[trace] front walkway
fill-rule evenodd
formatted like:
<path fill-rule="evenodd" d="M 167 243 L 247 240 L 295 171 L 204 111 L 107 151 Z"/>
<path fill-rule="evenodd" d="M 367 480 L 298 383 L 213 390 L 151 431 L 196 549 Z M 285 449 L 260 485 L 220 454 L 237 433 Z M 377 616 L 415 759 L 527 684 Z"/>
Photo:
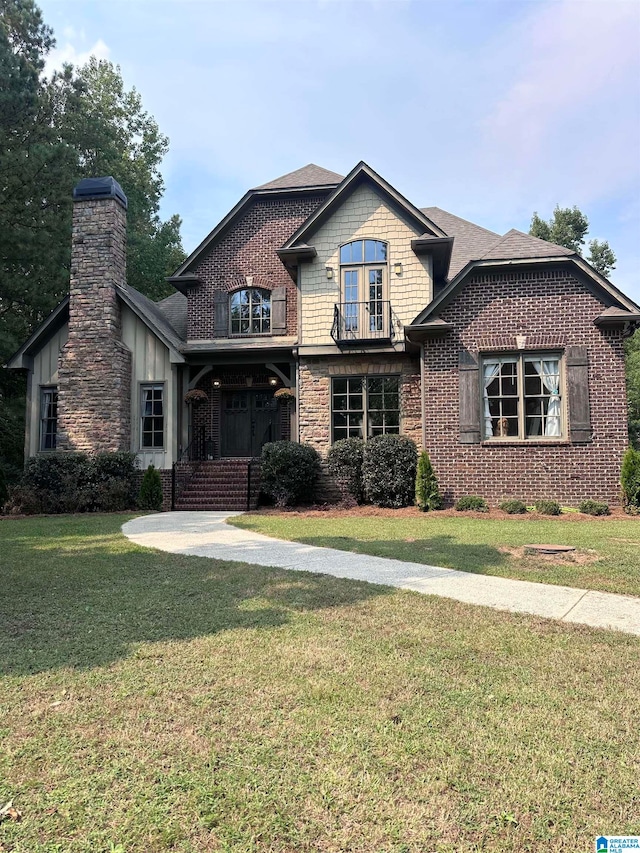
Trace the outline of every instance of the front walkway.
<path fill-rule="evenodd" d="M 508 611 L 526 613 L 559 620 L 640 635 L 640 598 L 463 572 L 455 570 L 359 554 L 275 539 L 225 524 L 227 518 L 241 513 L 223 512 L 175 512 L 140 517 L 124 524 L 122 529 L 125 536 L 137 544 L 173 553 L 193 555 L 324 574 L 397 587 Z"/>

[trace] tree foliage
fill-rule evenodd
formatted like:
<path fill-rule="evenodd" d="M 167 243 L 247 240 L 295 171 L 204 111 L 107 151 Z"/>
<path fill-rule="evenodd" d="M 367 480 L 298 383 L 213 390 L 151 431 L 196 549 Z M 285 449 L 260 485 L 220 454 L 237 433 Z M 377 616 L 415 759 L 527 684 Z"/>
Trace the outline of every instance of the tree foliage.
<path fill-rule="evenodd" d="M 630 442 L 636 449 L 640 450 L 640 329 L 634 335 L 625 342 L 626 356 L 626 374 L 629 432 Z"/>
<path fill-rule="evenodd" d="M 575 206 L 571 208 L 561 208 L 558 204 L 554 210 L 553 215 L 548 221 L 543 219 L 535 211 L 532 218 L 529 233 L 533 236 L 565 247 L 581 255 L 589 228 L 588 218 Z M 607 241 L 601 241 L 594 239 L 588 242 L 589 252 L 585 259 L 601 274 L 607 277 L 615 267 L 616 258 Z"/>

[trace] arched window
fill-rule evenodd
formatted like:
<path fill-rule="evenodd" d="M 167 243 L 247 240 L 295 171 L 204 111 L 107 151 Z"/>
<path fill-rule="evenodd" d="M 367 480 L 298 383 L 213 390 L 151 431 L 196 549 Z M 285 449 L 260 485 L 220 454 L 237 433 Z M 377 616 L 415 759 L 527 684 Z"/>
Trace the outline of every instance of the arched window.
<path fill-rule="evenodd" d="M 340 247 L 341 283 L 341 299 L 345 332 L 354 333 L 369 333 L 382 332 L 385 324 L 384 301 L 386 297 L 387 265 L 387 244 L 382 241 L 365 239 L 352 241 Z"/>
<path fill-rule="evenodd" d="M 230 295 L 230 311 L 231 335 L 255 335 L 271 333 L 271 293 L 266 290 L 253 288 L 236 291 Z"/>

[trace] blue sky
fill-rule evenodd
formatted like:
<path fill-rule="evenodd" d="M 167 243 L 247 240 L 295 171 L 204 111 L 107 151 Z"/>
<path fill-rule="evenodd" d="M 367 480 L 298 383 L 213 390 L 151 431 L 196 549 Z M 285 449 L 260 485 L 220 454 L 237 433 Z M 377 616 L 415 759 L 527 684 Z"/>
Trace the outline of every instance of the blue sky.
<path fill-rule="evenodd" d="M 83 62 L 91 53 L 119 64 L 127 87 L 135 86 L 172 145 L 163 167 L 166 190 L 161 214 L 182 216 L 184 249 L 191 251 L 248 189 L 311 162 L 345 174 L 362 158 L 418 206 L 439 206 L 502 234 L 512 227 L 527 231 L 533 210 L 548 218 L 556 204 L 580 206 L 591 222 L 590 236 L 608 240 L 619 259 L 611 280 L 640 302 L 640 4 L 634 0 L 557 0 L 445 2 L 422 0 L 300 0 L 296 2 L 173 0 L 39 0 L 46 22 L 54 28 L 58 43 L 50 63 Z"/>

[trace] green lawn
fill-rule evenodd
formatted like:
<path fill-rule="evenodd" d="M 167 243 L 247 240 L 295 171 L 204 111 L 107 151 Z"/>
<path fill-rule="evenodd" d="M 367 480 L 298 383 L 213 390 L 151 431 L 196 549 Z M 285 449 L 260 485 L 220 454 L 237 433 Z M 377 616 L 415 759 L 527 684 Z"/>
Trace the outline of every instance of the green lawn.
<path fill-rule="evenodd" d="M 143 550 L 120 536 L 121 515 L 0 521 L 0 738 L 0 805 L 11 798 L 24 819 L 0 822 L 1 853 L 154 853 L 158 851 L 248 851 L 276 853 L 507 853 L 511 851 L 589 851 L 599 833 L 640 833 L 639 638 L 509 614 L 367 584 Z"/>
<path fill-rule="evenodd" d="M 417 510 L 364 516 L 347 512 L 273 513 L 245 515 L 232 519 L 231 523 L 275 537 L 303 542 L 309 544 L 492 575 L 640 596 L 640 518 L 591 518 L 579 515 L 558 519 L 530 516 L 526 517 L 480 518 L 461 514 L 421 513 Z M 547 558 L 525 553 L 523 546 L 535 543 L 574 545 L 577 551 L 565 559 Z"/>

